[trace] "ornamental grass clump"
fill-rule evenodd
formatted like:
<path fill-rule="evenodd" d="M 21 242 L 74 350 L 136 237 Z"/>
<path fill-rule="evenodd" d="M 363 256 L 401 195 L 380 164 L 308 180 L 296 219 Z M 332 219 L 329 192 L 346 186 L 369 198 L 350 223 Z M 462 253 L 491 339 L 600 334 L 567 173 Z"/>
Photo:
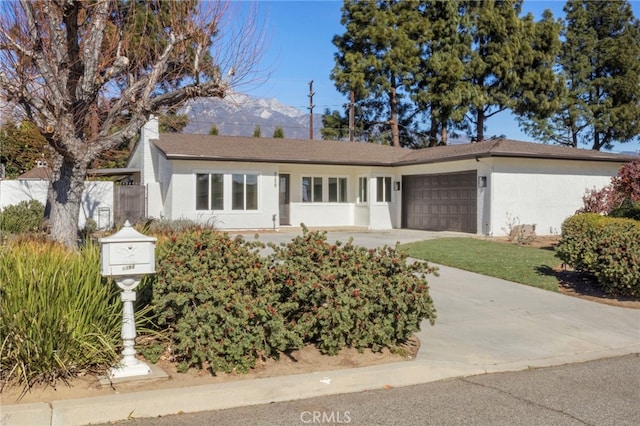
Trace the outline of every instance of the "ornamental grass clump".
<path fill-rule="evenodd" d="M 17 383 L 27 388 L 39 383 L 54 385 L 60 380 L 64 382 L 80 373 L 100 373 L 116 363 L 118 358 L 115 348 L 120 338 L 121 306 L 115 286 L 105 283 L 100 274 L 100 252 L 96 245 L 87 245 L 77 252 L 72 252 L 57 244 L 23 240 L 18 244 L 8 244 L 0 247 L 0 308 L 1 380 L 4 385 Z"/>

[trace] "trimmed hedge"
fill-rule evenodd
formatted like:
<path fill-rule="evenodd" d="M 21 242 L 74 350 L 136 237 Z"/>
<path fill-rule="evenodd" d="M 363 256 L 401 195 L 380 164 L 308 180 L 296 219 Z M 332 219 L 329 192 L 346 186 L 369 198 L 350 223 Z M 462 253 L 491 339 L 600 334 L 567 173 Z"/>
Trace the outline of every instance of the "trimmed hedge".
<path fill-rule="evenodd" d="M 594 213 L 585 213 L 573 216 L 565 220 L 562 226 L 562 238 L 556 250 L 557 256 L 565 263 L 580 271 L 592 274 L 601 288 L 611 294 L 640 297 L 640 222 L 635 220 L 602 216 Z"/>

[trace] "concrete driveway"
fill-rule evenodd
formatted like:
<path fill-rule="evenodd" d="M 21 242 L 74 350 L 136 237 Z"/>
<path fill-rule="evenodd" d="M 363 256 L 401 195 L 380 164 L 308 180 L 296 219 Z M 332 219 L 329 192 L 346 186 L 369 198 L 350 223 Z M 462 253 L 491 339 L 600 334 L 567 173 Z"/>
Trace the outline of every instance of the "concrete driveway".
<path fill-rule="evenodd" d="M 323 229 L 327 234 L 327 240 L 331 242 L 341 241 L 345 243 L 351 238 L 353 238 L 353 243 L 359 245 L 369 248 L 373 248 L 386 245 L 393 246 L 398 242 L 401 244 L 444 237 L 470 237 L 475 235 L 464 233 L 443 231 L 439 232 L 435 231 L 423 231 L 403 229 L 382 230 L 370 231 L 365 228 L 356 228 L 349 228 Z M 272 242 L 276 244 L 285 243 L 289 241 L 294 237 L 302 235 L 302 229 L 299 227 L 283 227 L 279 231 L 261 232 L 254 232 L 230 233 L 230 235 L 241 235 L 250 240 L 254 238 L 254 235 L 258 235 L 260 241 L 267 243 Z"/>

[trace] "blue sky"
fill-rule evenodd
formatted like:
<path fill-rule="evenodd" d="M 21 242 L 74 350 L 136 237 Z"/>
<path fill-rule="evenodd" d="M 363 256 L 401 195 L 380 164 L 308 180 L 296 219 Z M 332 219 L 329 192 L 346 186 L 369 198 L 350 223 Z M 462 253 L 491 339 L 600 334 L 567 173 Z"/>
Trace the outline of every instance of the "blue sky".
<path fill-rule="evenodd" d="M 332 43 L 333 35 L 344 33 L 344 28 L 340 23 L 342 1 L 327 0 L 317 1 L 264 0 L 259 3 L 265 18 L 264 24 L 269 42 L 260 65 L 271 72 L 269 78 L 258 87 L 247 87 L 238 89 L 252 96 L 277 99 L 282 103 L 293 106 L 306 112 L 309 105 L 309 82 L 313 80 L 314 98 L 314 113 L 322 113 L 325 108 L 342 110 L 342 105 L 347 102 L 346 97 L 337 92 L 329 76 L 334 64 L 335 47 Z M 512 139 L 527 141 L 533 141 L 530 137 L 520 131 L 514 118 L 507 112 L 489 119 L 486 135 L 503 134 Z M 537 21 L 545 9 L 551 9 L 555 17 L 564 17 L 562 9 L 566 1 L 546 1 L 524 0 L 523 13 L 531 12 Z M 640 142 L 616 145 L 614 151 L 640 151 Z M 640 17 L 640 0 L 631 2 L 636 17 Z"/>

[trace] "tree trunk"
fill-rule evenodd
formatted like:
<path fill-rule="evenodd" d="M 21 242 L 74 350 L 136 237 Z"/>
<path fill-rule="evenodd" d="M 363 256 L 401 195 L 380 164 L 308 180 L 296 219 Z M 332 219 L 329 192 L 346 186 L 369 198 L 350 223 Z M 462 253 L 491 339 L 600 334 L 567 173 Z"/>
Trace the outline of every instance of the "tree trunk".
<path fill-rule="evenodd" d="M 59 242 L 71 249 L 77 248 L 78 220 L 84 187 L 84 181 L 86 174 L 87 166 L 84 161 L 72 160 L 64 158 L 62 162 L 59 172 L 54 176 L 51 189 L 50 208 L 51 238 L 55 241 Z"/>
<path fill-rule="evenodd" d="M 443 145 L 448 145 L 448 133 L 447 128 L 445 123 L 442 123 L 441 134 L 441 140 L 440 144 Z"/>
<path fill-rule="evenodd" d="M 431 120 L 431 125 L 428 134 L 428 147 L 432 147 L 437 146 L 438 140 L 437 141 L 438 125 L 438 121 L 433 111 L 432 110 L 430 116 Z"/>
<path fill-rule="evenodd" d="M 400 148 L 399 133 L 398 108 L 397 99 L 397 95 L 396 88 L 392 86 L 390 97 L 391 117 L 390 124 L 392 135 L 393 147 Z M 392 81 L 395 85 L 395 79 L 392 79 Z"/>
<path fill-rule="evenodd" d="M 481 107 L 480 109 L 479 107 L 477 114 L 477 129 L 476 142 L 482 142 L 484 139 L 484 123 L 485 119 L 484 112 Z"/>

